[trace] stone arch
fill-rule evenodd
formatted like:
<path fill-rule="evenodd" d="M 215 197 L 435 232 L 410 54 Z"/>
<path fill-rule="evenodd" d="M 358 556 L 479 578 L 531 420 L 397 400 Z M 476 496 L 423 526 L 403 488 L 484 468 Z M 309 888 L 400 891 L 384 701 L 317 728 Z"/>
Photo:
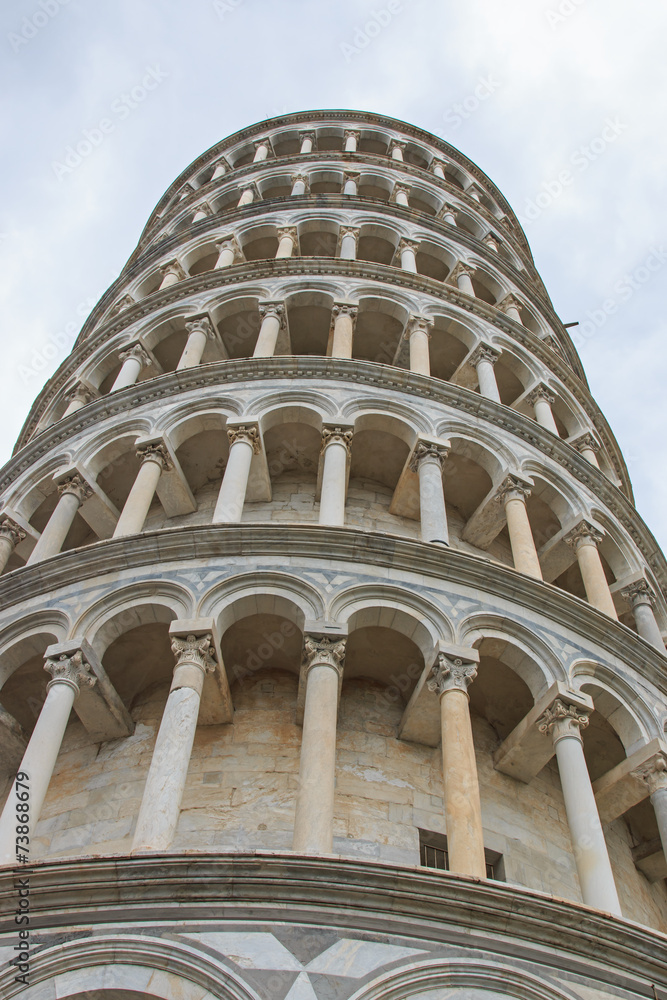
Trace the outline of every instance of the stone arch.
<path fill-rule="evenodd" d="M 353 358 L 385 364 L 394 364 L 404 330 L 410 314 L 408 309 L 394 299 L 384 296 L 379 296 L 375 293 L 357 295 L 358 308 L 353 345 Z"/>
<path fill-rule="evenodd" d="M 360 627 L 376 626 L 391 628 L 403 634 L 417 645 L 425 659 L 431 656 L 438 640 L 453 641 L 453 627 L 442 610 L 425 597 L 393 586 L 362 585 L 350 587 L 336 595 L 330 603 L 328 617 L 333 621 L 348 625 L 350 631 Z"/>
<path fill-rule="evenodd" d="M 112 642 L 117 638 L 133 628 L 155 622 L 168 623 L 175 619 L 185 619 L 193 617 L 195 599 L 188 589 L 175 583 L 162 580 L 145 580 L 106 595 L 89 608 L 70 629 L 70 636 L 85 636 L 101 658 Z"/>
<path fill-rule="evenodd" d="M 291 354 L 296 355 L 326 355 L 331 323 L 331 312 L 335 298 L 328 289 L 319 288 L 300 288 L 290 285 L 285 294 L 285 306 L 291 341 Z"/>
<path fill-rule="evenodd" d="M 125 994 L 132 1000 L 140 993 L 148 1000 L 179 1000 L 196 992 L 197 1000 L 261 1000 L 259 995 L 222 961 L 202 951 L 191 943 L 169 941 L 149 936 L 109 935 L 68 942 L 40 951 L 30 959 L 30 986 L 14 994 L 22 1000 L 44 1000 L 55 995 L 72 1000 L 80 1000 L 93 994 L 103 1000 L 108 990 L 108 1000 L 122 1000 Z M 15 968 L 11 967 L 11 985 L 3 975 L 0 985 L 9 991 L 14 985 Z"/>
<path fill-rule="evenodd" d="M 616 734 L 623 745 L 626 756 L 630 756 L 633 752 L 656 736 L 661 735 L 659 722 L 655 717 L 651 709 L 637 693 L 637 691 L 614 670 L 604 664 L 586 659 L 575 660 L 570 667 L 570 675 L 572 686 L 592 696 L 597 711 L 604 717 Z"/>
<path fill-rule="evenodd" d="M 33 468 L 17 482 L 13 484 L 3 501 L 3 506 L 10 506 L 16 508 L 17 512 L 29 520 L 45 499 L 50 494 L 55 490 L 54 477 L 60 469 L 71 467 L 73 460 L 73 452 L 62 452 L 52 457 L 48 456 L 41 462 L 37 468 Z"/>
<path fill-rule="evenodd" d="M 27 615 L 9 626 L 0 633 L 0 688 L 1 690 L 8 678 L 28 660 L 42 655 L 48 645 L 64 641 L 69 631 L 70 619 L 66 613 L 53 609 Z"/>
<path fill-rule="evenodd" d="M 386 420 L 387 429 L 393 426 L 394 432 L 411 447 L 416 436 L 420 432 L 426 434 L 433 433 L 433 428 L 429 419 L 424 415 L 416 411 L 407 404 L 395 399 L 378 397 L 372 397 L 361 400 L 353 399 L 341 406 L 340 414 L 346 420 L 355 423 L 359 422 L 361 426 L 368 426 L 370 422 L 380 425 Z"/>
<path fill-rule="evenodd" d="M 633 542 L 627 534 L 605 510 L 595 506 L 590 509 L 590 519 L 600 525 L 605 531 L 605 536 L 598 547 L 601 555 L 607 562 L 618 581 L 630 575 L 638 574 L 644 571 L 644 562 Z"/>
<path fill-rule="evenodd" d="M 251 575 L 241 574 L 227 579 L 216 585 L 204 595 L 200 602 L 197 614 L 201 617 L 217 617 L 221 636 L 233 624 L 249 614 L 263 612 L 284 614 L 302 631 L 307 620 L 325 620 L 325 606 L 323 597 L 315 587 L 296 577 L 276 572 L 259 572 Z"/>
<path fill-rule="evenodd" d="M 501 616 L 487 613 L 475 613 L 466 618 L 458 627 L 457 641 L 460 645 L 478 648 L 486 647 L 494 657 L 507 665 L 528 687 L 535 701 L 554 683 L 567 680 L 566 672 L 549 643 L 549 639 L 527 628 L 520 623 Z"/>

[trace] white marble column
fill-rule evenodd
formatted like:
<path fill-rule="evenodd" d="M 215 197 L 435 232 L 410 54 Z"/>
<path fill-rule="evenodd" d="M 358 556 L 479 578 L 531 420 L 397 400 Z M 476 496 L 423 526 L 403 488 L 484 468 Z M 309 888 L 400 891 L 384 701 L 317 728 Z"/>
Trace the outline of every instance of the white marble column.
<path fill-rule="evenodd" d="M 256 426 L 242 425 L 227 429 L 230 446 L 228 459 L 221 485 L 213 517 L 213 523 L 235 523 L 241 521 L 253 454 L 259 454 L 260 448 L 259 430 Z"/>
<path fill-rule="evenodd" d="M 270 140 L 267 138 L 255 141 L 254 144 L 255 152 L 253 162 L 263 162 L 268 158 L 271 150 Z"/>
<path fill-rule="evenodd" d="M 633 613 L 638 634 L 662 653 L 665 654 L 665 645 L 655 617 L 654 609 L 656 601 L 654 592 L 645 579 L 633 582 L 629 587 L 622 589 L 621 594 L 630 606 Z"/>
<path fill-rule="evenodd" d="M 416 445 L 409 467 L 419 475 L 420 529 L 421 540 L 427 542 L 436 542 L 448 545 L 449 540 L 443 479 L 443 467 L 449 452 L 447 445 L 441 443 L 421 441 Z"/>
<path fill-rule="evenodd" d="M 222 177 L 225 176 L 229 169 L 229 166 L 226 160 L 223 157 L 216 165 L 213 173 L 210 180 L 217 180 Z"/>
<path fill-rule="evenodd" d="M 429 344 L 432 326 L 425 317 L 412 317 L 408 324 L 405 335 L 409 342 L 409 349 L 410 371 L 430 377 L 430 363 Z"/>
<path fill-rule="evenodd" d="M 32 564 L 52 556 L 60 552 L 80 506 L 93 495 L 93 491 L 87 482 L 78 474 L 74 474 L 57 485 L 59 500 L 50 518 L 27 561 L 27 564 Z"/>
<path fill-rule="evenodd" d="M 496 501 L 504 505 L 515 570 L 539 580 L 543 579 L 538 556 L 526 507 L 526 500 L 531 494 L 529 484 L 513 475 L 509 475 L 503 482 L 496 496 Z"/>
<path fill-rule="evenodd" d="M 174 285 L 187 278 L 187 274 L 178 260 L 173 260 L 159 267 L 159 270 L 162 275 L 162 281 L 159 287 L 159 291 Z"/>
<path fill-rule="evenodd" d="M 258 195 L 258 190 L 254 184 L 249 184 L 248 186 L 240 188 L 240 196 L 236 207 L 240 208 L 253 203 Z"/>
<path fill-rule="evenodd" d="M 68 405 L 63 414 L 63 418 L 68 416 L 81 409 L 89 402 L 96 398 L 94 393 L 86 386 L 82 383 L 78 383 L 67 395 Z"/>
<path fill-rule="evenodd" d="M 404 153 L 407 143 L 403 141 L 396 140 L 392 140 L 390 144 L 390 155 L 392 160 L 403 162 L 404 158 Z"/>
<path fill-rule="evenodd" d="M 353 355 L 353 343 L 354 331 L 359 307 L 346 303 L 335 303 L 332 309 L 332 319 L 333 331 L 331 356 L 335 358 L 344 358 L 351 359 Z"/>
<path fill-rule="evenodd" d="M 552 405 L 555 400 L 554 396 L 546 385 L 540 384 L 526 396 L 526 402 L 533 406 L 536 421 L 543 427 L 553 433 L 556 437 L 560 436 L 552 411 Z"/>
<path fill-rule="evenodd" d="M 358 185 L 360 173 L 346 172 L 344 175 L 344 180 L 343 195 L 356 196 L 358 192 Z"/>
<path fill-rule="evenodd" d="M 218 257 L 214 269 L 222 269 L 233 265 L 243 260 L 243 254 L 235 236 L 232 236 L 221 241 L 216 244 L 216 248 L 218 251 Z"/>
<path fill-rule="evenodd" d="M 300 154 L 308 154 L 312 152 L 314 148 L 316 137 L 316 133 L 313 131 L 303 131 L 298 133 L 301 141 Z"/>
<path fill-rule="evenodd" d="M 463 262 L 458 262 L 446 280 L 450 283 L 455 283 L 460 291 L 474 298 L 475 293 L 472 281 L 472 277 L 475 272 L 475 268 Z"/>
<path fill-rule="evenodd" d="M 197 724 L 202 690 L 206 674 L 214 670 L 215 658 L 212 634 L 190 634 L 172 637 L 171 647 L 176 660 L 170 692 L 164 709 L 139 812 L 131 853 L 166 850 L 171 846 L 178 822 Z"/>
<path fill-rule="evenodd" d="M 501 353 L 488 345 L 480 344 L 470 357 L 470 363 L 476 368 L 478 379 L 480 394 L 485 397 L 499 403 L 501 402 L 494 367 Z"/>
<path fill-rule="evenodd" d="M 359 228 L 346 227 L 342 227 L 339 236 L 339 258 L 347 260 L 353 260 L 357 259 L 357 248 L 360 231 Z"/>
<path fill-rule="evenodd" d="M 344 525 L 345 507 L 347 487 L 347 467 L 350 454 L 353 431 L 334 426 L 324 426 L 322 434 L 322 445 L 323 463 L 319 523 L 326 525 Z"/>
<path fill-rule="evenodd" d="M 188 338 L 177 366 L 176 370 L 180 370 L 194 367 L 200 364 L 206 346 L 207 340 L 215 339 L 215 330 L 208 315 L 192 317 L 184 322 Z"/>
<path fill-rule="evenodd" d="M 4 570 L 17 545 L 26 537 L 26 531 L 10 517 L 5 514 L 0 514 L 0 573 Z"/>
<path fill-rule="evenodd" d="M 438 213 L 437 217 L 447 224 L 452 226 L 456 226 L 456 210 L 454 206 L 448 203 L 445 203 Z"/>
<path fill-rule="evenodd" d="M 270 357 L 274 356 L 278 337 L 281 329 L 285 327 L 285 308 L 283 302 L 261 302 L 258 308 L 259 314 L 262 320 L 260 329 L 253 355 L 255 357 Z"/>
<path fill-rule="evenodd" d="M 522 302 L 518 297 L 512 294 L 508 294 L 504 299 L 496 304 L 496 308 L 500 310 L 516 323 L 522 324 L 521 314 Z"/>
<path fill-rule="evenodd" d="M 481 202 L 480 194 L 475 184 L 471 183 L 466 189 L 465 192 L 467 195 L 477 202 Z"/>
<path fill-rule="evenodd" d="M 123 537 L 140 533 L 143 529 L 147 515 L 153 500 L 162 472 L 168 470 L 172 465 L 166 445 L 157 443 L 137 447 L 137 457 L 141 460 L 141 465 L 113 533 L 114 538 Z"/>
<path fill-rule="evenodd" d="M 437 159 L 433 159 L 430 165 L 430 168 L 434 174 L 436 176 L 441 179 L 446 179 L 445 176 L 444 166 L 443 162 Z"/>
<path fill-rule="evenodd" d="M 72 655 L 46 660 L 45 669 L 52 677 L 47 686 L 47 695 L 17 773 L 27 775 L 29 791 L 29 837 L 32 842 L 74 702 L 83 686 L 93 686 L 97 681 L 80 651 Z M 17 790 L 17 785 L 13 782 L 0 819 L 0 865 L 16 865 Z"/>
<path fill-rule="evenodd" d="M 541 732 L 551 736 L 555 748 L 568 823 L 584 904 L 621 916 L 620 905 L 597 807 L 584 755 L 581 730 L 589 724 L 588 715 L 577 706 L 568 705 L 558 698 L 537 723 Z"/>
<path fill-rule="evenodd" d="M 292 176 L 292 185 L 291 196 L 299 196 L 307 194 L 309 191 L 309 181 L 307 175 L 298 173 L 293 175 Z"/>
<path fill-rule="evenodd" d="M 344 152 L 357 152 L 359 139 L 360 139 L 360 132 L 353 130 L 345 130 L 344 137 L 345 142 L 344 147 Z"/>
<path fill-rule="evenodd" d="M 192 221 L 193 224 L 200 222 L 207 218 L 211 217 L 214 213 L 210 206 L 207 202 L 201 202 L 195 209 Z"/>
<path fill-rule="evenodd" d="M 601 560 L 598 546 L 603 539 L 604 534 L 584 519 L 576 527 L 565 536 L 565 541 L 574 549 L 581 573 L 588 601 L 592 605 L 612 618 L 617 619 L 614 603 Z"/>
<path fill-rule="evenodd" d="M 445 813 L 449 862 L 449 870 L 459 874 L 486 879 L 486 872 L 479 786 L 469 707 L 468 687 L 477 675 L 476 662 L 440 652 L 427 682 L 429 690 L 437 694 L 440 702 Z"/>
<path fill-rule="evenodd" d="M 276 230 L 279 242 L 278 248 L 276 254 L 276 259 L 282 259 L 291 258 L 295 249 L 298 245 L 298 236 L 296 227 L 283 227 Z"/>
<path fill-rule="evenodd" d="M 571 443 L 586 460 L 595 467 L 599 469 L 599 464 L 597 454 L 601 446 L 599 441 L 590 433 L 585 433 Z"/>
<path fill-rule="evenodd" d="M 122 364 L 121 368 L 110 390 L 111 393 L 124 389 L 136 383 L 144 368 L 151 364 L 151 358 L 141 344 L 136 343 L 120 353 L 119 358 Z"/>
<path fill-rule="evenodd" d="M 483 239 L 484 244 L 490 248 L 496 255 L 499 251 L 499 244 L 497 239 L 492 232 L 489 232 Z M 518 322 L 520 322 L 520 313 Z"/>
<path fill-rule="evenodd" d="M 412 273 L 418 273 L 417 269 L 416 254 L 419 246 L 418 242 L 406 239 L 400 239 L 395 255 L 400 259 L 400 265 L 402 269 Z"/>
<path fill-rule="evenodd" d="M 643 779 L 648 787 L 650 800 L 653 806 L 658 826 L 660 839 L 665 857 L 667 859 L 667 759 L 664 754 L 659 753 L 639 767 L 633 774 Z"/>
<path fill-rule="evenodd" d="M 411 190 L 411 186 L 407 184 L 396 183 L 392 193 L 391 202 L 403 207 L 409 208 L 409 197 Z"/>
<path fill-rule="evenodd" d="M 293 851 L 305 854 L 331 854 L 333 849 L 333 832 L 337 718 L 339 685 L 341 680 L 345 653 L 345 640 L 341 637 L 333 638 L 305 635 L 304 640 L 304 670 L 306 677 L 306 690 L 300 760 L 299 780 L 296 804 L 293 843 Z"/>

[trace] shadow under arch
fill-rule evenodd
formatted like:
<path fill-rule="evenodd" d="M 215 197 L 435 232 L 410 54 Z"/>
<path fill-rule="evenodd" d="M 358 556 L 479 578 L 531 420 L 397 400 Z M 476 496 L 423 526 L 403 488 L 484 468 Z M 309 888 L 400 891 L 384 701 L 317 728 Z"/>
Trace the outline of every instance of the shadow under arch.
<path fill-rule="evenodd" d="M 530 690 L 535 702 L 552 685 L 558 681 L 567 682 L 567 672 L 544 638 L 518 623 L 493 614 L 474 614 L 459 625 L 457 641 L 464 646 L 472 646 L 478 649 L 485 644 L 490 654 L 503 662 L 520 677 Z"/>
<path fill-rule="evenodd" d="M 590 695 L 593 699 L 596 711 L 605 718 L 623 745 L 627 757 L 635 751 L 655 737 L 662 736 L 659 720 L 655 717 L 651 709 L 638 695 L 635 689 L 609 667 L 591 660 L 581 660 L 574 663 L 570 670 L 572 687 Z"/>

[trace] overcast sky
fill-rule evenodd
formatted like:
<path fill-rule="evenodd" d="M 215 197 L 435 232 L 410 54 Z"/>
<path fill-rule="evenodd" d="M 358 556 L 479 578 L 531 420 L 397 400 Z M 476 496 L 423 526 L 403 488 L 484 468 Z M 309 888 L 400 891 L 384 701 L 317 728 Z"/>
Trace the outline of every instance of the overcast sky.
<path fill-rule="evenodd" d="M 2 319 L 0 462 L 7 460 L 34 397 L 67 353 L 87 313 L 127 260 L 153 207 L 176 176 L 199 154 L 232 132 L 270 116 L 312 108 L 363 109 L 399 118 L 440 135 L 477 163 L 501 189 L 522 220 L 537 264 L 562 321 L 587 323 L 576 341 L 594 394 L 625 452 L 639 510 L 665 549 L 667 541 L 667 447 L 664 427 L 667 404 L 666 60 L 667 7 L 655 0 L 426 0 L 144 0 L 59 0 L 5 0 L 0 10 L 3 199 L 0 209 L 0 295 Z M 101 142 L 73 168 L 65 155 L 105 118 L 112 124 Z M 141 101 L 126 97 L 146 79 L 150 87 Z"/>

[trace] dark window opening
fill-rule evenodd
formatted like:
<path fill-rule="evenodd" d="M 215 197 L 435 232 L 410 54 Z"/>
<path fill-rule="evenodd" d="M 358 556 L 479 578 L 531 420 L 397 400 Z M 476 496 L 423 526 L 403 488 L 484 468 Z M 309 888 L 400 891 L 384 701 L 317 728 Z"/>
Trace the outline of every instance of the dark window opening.
<path fill-rule="evenodd" d="M 447 836 L 429 831 L 419 830 L 420 850 L 420 864 L 425 867 L 446 871 L 450 870 L 447 843 Z M 503 855 L 485 848 L 486 878 L 499 881 L 505 881 Z"/>

